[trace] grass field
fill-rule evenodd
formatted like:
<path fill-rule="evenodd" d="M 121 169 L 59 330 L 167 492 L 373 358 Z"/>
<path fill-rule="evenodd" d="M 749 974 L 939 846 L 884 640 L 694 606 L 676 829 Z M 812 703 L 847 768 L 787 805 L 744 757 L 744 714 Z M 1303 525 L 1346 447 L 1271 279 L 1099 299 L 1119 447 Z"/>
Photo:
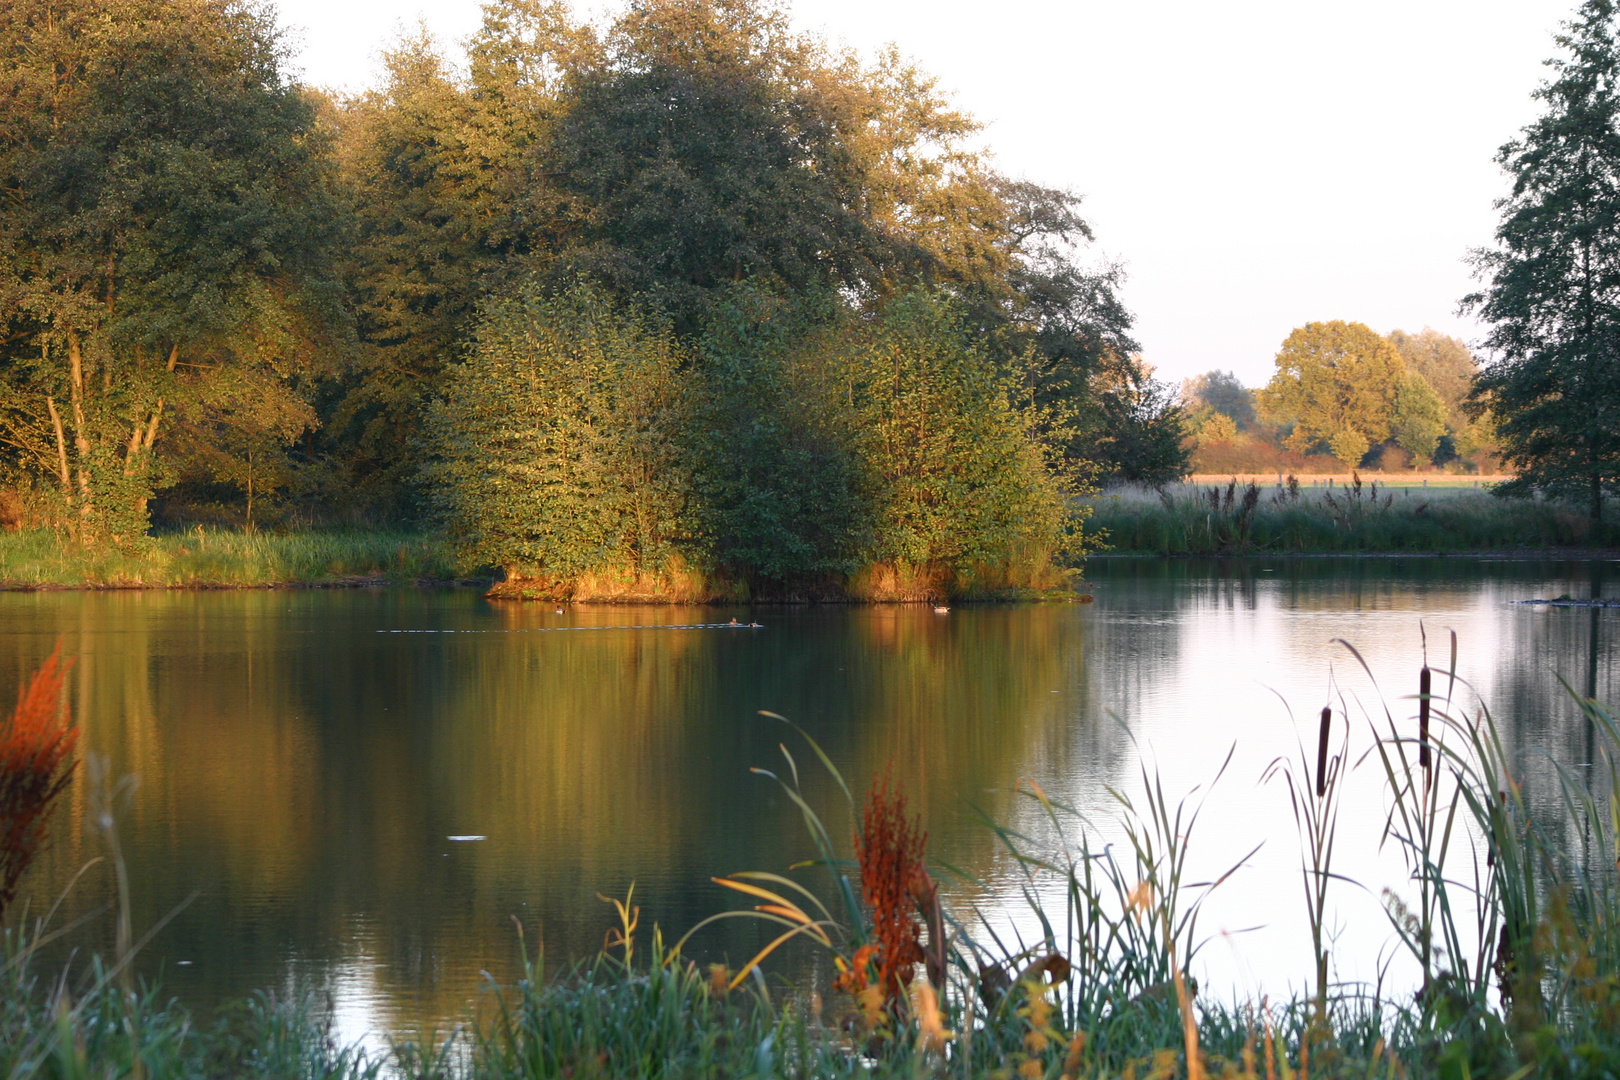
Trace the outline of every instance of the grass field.
<path fill-rule="evenodd" d="M 1295 485 L 1278 485 L 1274 479 L 1268 484 L 1230 480 L 1216 484 L 1185 483 L 1158 490 L 1128 487 L 1109 490 L 1084 500 L 1091 510 L 1086 530 L 1099 534 L 1109 552 L 1124 554 L 1179 555 L 1525 552 L 1620 546 L 1620 525 L 1606 523 L 1595 530 L 1583 510 L 1556 502 L 1500 498 L 1468 484 L 1386 485 L 1380 481 L 1346 483 L 1304 480 Z"/>
<path fill-rule="evenodd" d="M 291 585 L 337 585 L 379 582 L 448 581 L 456 576 L 448 546 L 428 534 L 398 531 L 352 531 L 306 532 L 283 535 L 198 528 L 190 532 L 154 537 L 131 549 L 81 550 L 61 541 L 54 532 L 0 533 L 0 588 L 81 587 L 122 588 L 252 588 Z"/>

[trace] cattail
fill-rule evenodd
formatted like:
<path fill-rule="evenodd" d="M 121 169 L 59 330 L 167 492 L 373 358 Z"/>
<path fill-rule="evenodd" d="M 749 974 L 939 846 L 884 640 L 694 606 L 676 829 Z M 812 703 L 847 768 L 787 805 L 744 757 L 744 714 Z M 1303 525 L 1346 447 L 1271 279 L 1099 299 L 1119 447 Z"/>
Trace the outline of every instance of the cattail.
<path fill-rule="evenodd" d="M 1331 721 L 1331 707 L 1324 707 L 1321 712 L 1317 761 L 1317 798 L 1322 798 L 1326 796 L 1328 750 Z"/>
<path fill-rule="evenodd" d="M 1420 670 L 1419 740 L 1419 763 L 1421 768 L 1428 770 L 1431 766 L 1431 760 L 1429 744 L 1429 728 L 1431 681 L 1431 670 L 1426 666 Z"/>

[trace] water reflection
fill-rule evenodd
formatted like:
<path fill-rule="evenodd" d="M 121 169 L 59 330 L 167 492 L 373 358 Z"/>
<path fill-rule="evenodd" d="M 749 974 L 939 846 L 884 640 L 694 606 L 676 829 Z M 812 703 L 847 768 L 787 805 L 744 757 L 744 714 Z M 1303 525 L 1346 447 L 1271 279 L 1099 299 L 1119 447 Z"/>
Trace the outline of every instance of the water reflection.
<path fill-rule="evenodd" d="M 1310 718 L 1333 693 L 1380 716 L 1381 700 L 1405 723 L 1427 632 L 1430 662 L 1445 666 L 1455 628 L 1461 673 L 1503 719 L 1533 793 L 1551 797 L 1551 761 L 1590 762 L 1590 738 L 1557 681 L 1614 701 L 1615 622 L 1611 610 L 1513 606 L 1511 600 L 1602 590 L 1603 565 L 1328 559 L 1220 562 L 1109 560 L 1092 563 L 1096 605 L 848 609 L 553 609 L 488 604 L 468 591 L 0 594 L 0 694 L 63 640 L 88 749 L 142 782 L 121 820 L 138 926 L 149 926 L 194 895 L 142 959 L 178 995 L 201 1004 L 261 986 L 321 986 L 341 1005 L 347 1031 L 383 1024 L 407 1029 L 457 1012 L 478 990 L 481 969 L 506 980 L 516 968 L 515 916 L 554 964 L 595 951 L 611 912 L 597 894 L 623 895 L 633 881 L 645 923 L 680 930 L 730 901 L 706 879 L 738 868 L 780 868 L 812 855 L 796 811 L 748 767 L 781 768 L 785 742 L 836 836 L 849 832 L 838 792 L 787 728 L 756 715 L 767 708 L 801 722 L 858 786 L 891 763 L 930 829 L 930 851 L 995 886 L 1012 871 L 969 806 L 1040 834 L 1040 823 L 1013 794 L 1023 776 L 1095 815 L 1106 833 L 1113 807 L 1104 785 L 1131 789 L 1144 763 L 1175 793 L 1208 783 L 1230 750 L 1234 755 L 1195 838 L 1195 860 L 1212 874 L 1259 842 L 1264 847 L 1205 915 L 1211 985 L 1280 987 L 1309 969 L 1293 831 L 1282 792 L 1256 783 L 1266 764 L 1295 745 L 1288 709 Z M 1389 935 L 1375 893 L 1400 870 L 1375 844 L 1384 804 L 1376 775 L 1356 771 L 1341 868 L 1370 887 L 1337 894 L 1338 970 L 1347 978 L 1370 977 Z M 33 887 L 33 904 L 53 899 L 102 842 L 89 827 L 91 793 L 81 770 Z M 96 866 L 70 896 L 68 916 L 94 909 L 114 893 L 106 866 Z M 735 920 L 701 945 L 710 955 L 740 955 L 756 939 Z M 723 621 L 762 621 L 760 630 L 584 629 Z M 1335 639 L 1354 641 L 1378 686 Z M 111 924 L 91 924 L 105 949 Z"/>
<path fill-rule="evenodd" d="M 312 974 L 339 998 L 364 998 L 372 985 L 392 1024 L 452 1013 L 477 990 L 479 970 L 510 976 L 517 951 L 512 915 L 543 940 L 552 963 L 594 952 L 610 914 L 597 893 L 622 895 L 634 881 L 646 920 L 680 930 L 728 901 L 706 878 L 740 868 L 778 868 L 810 855 L 799 818 L 749 766 L 780 767 L 787 727 L 756 715 L 763 707 L 795 718 L 859 784 L 893 761 L 941 851 L 977 873 L 991 870 L 989 835 L 968 824 L 967 801 L 1004 814 L 1011 789 L 1033 761 L 1089 770 L 1122 756 L 1115 733 L 1069 719 L 1096 711 L 1081 618 L 1070 607 L 983 609 L 941 618 L 924 609 L 786 610 L 763 613 L 763 630 L 572 629 L 714 620 L 714 611 L 603 609 L 568 612 L 487 604 L 471 593 L 402 591 L 202 594 L 45 594 L 3 597 L 5 666 L 20 678 L 59 638 L 76 658 L 72 702 L 86 729 L 85 747 L 142 782 L 121 823 L 139 925 L 149 925 L 195 894 L 145 959 L 182 996 L 203 1001 Z M 34 879 L 36 903 L 51 897 L 101 844 L 86 824 L 87 778 L 79 774 L 54 848 Z M 820 769 L 805 767 L 806 784 L 838 835 L 849 831 L 833 786 Z M 70 915 L 111 897 L 111 877 L 99 866 L 71 894 Z M 736 954 L 756 944 L 749 927 L 734 923 L 703 945 L 709 952 Z M 458 834 L 486 835 L 481 843 L 448 842 Z"/>

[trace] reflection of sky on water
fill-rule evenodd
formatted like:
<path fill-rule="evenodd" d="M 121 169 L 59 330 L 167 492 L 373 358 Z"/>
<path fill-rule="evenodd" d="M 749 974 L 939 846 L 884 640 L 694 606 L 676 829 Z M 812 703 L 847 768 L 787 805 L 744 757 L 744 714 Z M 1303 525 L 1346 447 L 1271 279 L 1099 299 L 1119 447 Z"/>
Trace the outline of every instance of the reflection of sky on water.
<path fill-rule="evenodd" d="M 1351 880 L 1331 886 L 1328 924 L 1335 980 L 1410 990 L 1417 968 L 1397 947 L 1379 898 L 1386 887 L 1410 899 L 1404 864 L 1393 842 L 1380 844 L 1389 805 L 1381 763 L 1372 751 L 1371 720 L 1386 728 L 1385 707 L 1405 735 L 1415 732 L 1417 677 L 1426 629 L 1430 665 L 1447 668 L 1453 629 L 1459 642 L 1455 710 L 1476 716 L 1481 699 L 1492 706 L 1529 782 L 1532 801 L 1547 806 L 1555 796 L 1549 758 L 1573 764 L 1588 757 L 1577 712 L 1557 680 L 1560 674 L 1584 694 L 1594 677 L 1598 699 L 1610 699 L 1617 613 L 1513 605 L 1512 600 L 1590 592 L 1590 570 L 1506 564 L 1507 579 L 1383 576 L 1347 581 L 1300 563 L 1256 563 L 1146 583 L 1124 568 L 1092 573 L 1099 601 L 1087 645 L 1097 651 L 1095 701 L 1127 724 L 1140 754 L 1114 780 L 1140 806 L 1144 765 L 1173 800 L 1202 787 L 1188 802 L 1201 808 L 1191 846 L 1192 881 L 1217 878 L 1259 845 L 1237 874 L 1208 897 L 1200 917 L 1202 977 L 1219 996 L 1252 997 L 1305 986 L 1310 977 L 1310 947 L 1299 861 L 1301 848 L 1284 784 L 1258 781 L 1277 756 L 1288 756 L 1298 777 L 1301 748 L 1314 770 L 1318 712 L 1327 703 L 1334 709 L 1336 751 L 1346 705 L 1351 717 L 1349 757 L 1333 869 Z M 1121 842 L 1120 809 L 1085 770 L 1041 780 L 1100 824 L 1097 843 Z M 1019 824 L 1033 835 L 1048 836 L 1035 805 L 1026 802 Z M 1472 877 L 1471 857 L 1459 837 L 1450 872 Z M 1209 789 L 1229 752 L 1232 760 L 1210 793 Z M 1336 638 L 1355 646 L 1369 671 Z"/>
<path fill-rule="evenodd" d="M 766 707 L 801 722 L 860 789 L 891 761 L 930 830 L 930 854 L 972 872 L 1007 900 L 1013 867 L 969 811 L 969 803 L 1047 843 L 1051 836 L 1016 787 L 1027 776 L 1098 823 L 1098 842 L 1121 839 L 1107 784 L 1137 799 L 1145 760 L 1173 800 L 1212 780 L 1230 750 L 1233 759 L 1205 805 L 1192 840 L 1192 878 L 1212 876 L 1262 846 L 1204 908 L 1201 978 L 1218 995 L 1302 988 L 1311 971 L 1296 835 L 1284 788 L 1258 779 L 1278 754 L 1314 756 L 1316 714 L 1332 693 L 1352 706 L 1352 760 L 1371 746 L 1365 713 L 1385 703 L 1410 731 L 1424 625 L 1432 664 L 1443 667 L 1456 629 L 1460 672 L 1497 711 L 1535 799 L 1550 798 L 1551 771 L 1538 750 L 1573 764 L 1590 752 L 1556 675 L 1609 700 L 1620 611 L 1515 607 L 1510 600 L 1593 590 L 1591 566 L 1427 560 L 1197 562 L 1094 561 L 1095 605 L 959 606 L 946 618 L 915 608 L 758 609 L 759 633 L 617 630 L 588 634 L 489 633 L 506 629 L 711 621 L 715 612 L 492 606 L 466 592 L 390 591 L 287 594 L 0 595 L 0 670 L 20 676 L 63 637 L 89 747 L 143 780 L 123 830 L 141 926 L 198 893 L 150 948 L 148 968 L 186 1000 L 206 1003 L 261 987 L 315 988 L 333 1003 L 338 1036 L 423 1031 L 459 1014 L 490 976 L 509 983 L 517 972 L 516 916 L 552 970 L 599 947 L 611 910 L 597 897 L 635 887 L 644 922 L 677 932 L 732 902 L 708 877 L 740 869 L 778 869 L 812 854 L 794 808 L 748 767 L 781 768 L 780 742 L 796 753 L 809 795 L 839 837 L 850 828 L 835 788 L 790 731 L 755 714 Z M 1336 884 L 1330 897 L 1337 977 L 1372 981 L 1392 939 L 1376 893 L 1403 878 L 1398 854 L 1376 845 L 1387 805 L 1376 761 L 1363 761 L 1349 775 L 1334 868 L 1362 885 Z M 33 885 L 51 899 L 98 846 L 80 826 L 87 802 L 81 782 Z M 752 954 L 758 936 L 736 922 L 694 948 L 705 959 Z M 92 868 L 67 914 L 91 910 L 109 894 L 110 880 Z M 393 628 L 477 629 L 479 634 L 383 635 Z M 1361 650 L 1383 694 L 1339 644 L 1341 636 Z M 785 956 L 785 970 L 825 970 L 817 956 Z M 1396 956 L 1385 985 L 1410 986 L 1410 967 Z"/>

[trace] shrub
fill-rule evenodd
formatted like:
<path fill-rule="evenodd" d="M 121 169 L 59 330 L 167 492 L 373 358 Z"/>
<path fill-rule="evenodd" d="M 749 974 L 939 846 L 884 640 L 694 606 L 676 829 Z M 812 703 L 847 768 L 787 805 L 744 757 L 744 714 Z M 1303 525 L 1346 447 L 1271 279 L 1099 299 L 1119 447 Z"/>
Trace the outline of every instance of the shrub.
<path fill-rule="evenodd" d="M 690 487 L 681 442 L 686 402 L 677 372 L 683 357 L 667 324 L 645 311 L 617 310 L 600 294 L 578 287 L 555 298 L 531 290 L 491 304 L 483 313 L 473 354 L 450 376 L 447 394 L 432 410 L 428 426 L 435 457 L 430 469 L 440 514 L 464 559 L 524 576 L 564 579 L 607 568 L 662 571 L 691 529 L 684 516 Z"/>

